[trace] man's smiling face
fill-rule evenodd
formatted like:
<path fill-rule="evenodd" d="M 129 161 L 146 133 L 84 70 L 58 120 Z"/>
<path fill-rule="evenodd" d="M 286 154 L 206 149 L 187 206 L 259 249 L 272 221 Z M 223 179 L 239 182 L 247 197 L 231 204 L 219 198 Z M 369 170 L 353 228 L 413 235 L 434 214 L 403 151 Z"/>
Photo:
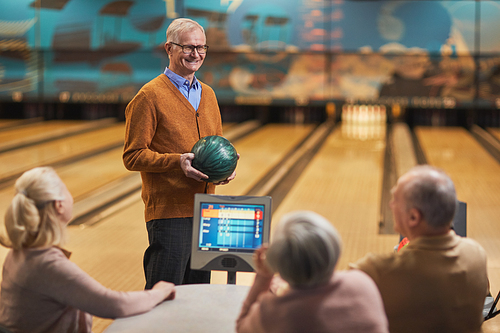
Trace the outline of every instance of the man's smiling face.
<path fill-rule="evenodd" d="M 170 59 L 169 69 L 175 73 L 187 79 L 191 82 L 195 72 L 200 68 L 203 63 L 206 54 L 200 54 L 195 50 L 188 54 L 183 54 L 182 47 L 171 43 L 167 43 L 166 47 L 165 47 Z M 180 35 L 180 40 L 172 42 L 183 45 L 204 45 L 206 41 L 204 33 L 200 29 L 195 29 Z"/>

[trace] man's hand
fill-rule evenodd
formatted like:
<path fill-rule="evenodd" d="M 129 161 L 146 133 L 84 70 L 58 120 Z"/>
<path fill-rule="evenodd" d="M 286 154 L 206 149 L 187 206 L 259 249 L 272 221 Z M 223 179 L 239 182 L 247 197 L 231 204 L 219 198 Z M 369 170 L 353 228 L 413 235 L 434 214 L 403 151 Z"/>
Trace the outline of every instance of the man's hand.
<path fill-rule="evenodd" d="M 234 172 L 226 179 L 217 183 L 214 183 L 214 185 L 223 185 L 227 184 L 236 177 L 236 171 L 232 171 Z"/>
<path fill-rule="evenodd" d="M 236 171 L 232 171 L 234 172 L 226 179 L 217 183 L 214 183 L 214 185 L 223 185 L 227 184 L 234 179 L 235 179 L 236 175 Z M 240 154 L 237 154 L 238 159 L 239 161 L 240 155 Z"/>
<path fill-rule="evenodd" d="M 196 169 L 192 167 L 192 161 L 194 158 L 194 154 L 192 153 L 185 153 L 180 156 L 180 165 L 186 177 L 194 179 L 201 182 L 202 181 L 209 178 L 208 176 Z"/>

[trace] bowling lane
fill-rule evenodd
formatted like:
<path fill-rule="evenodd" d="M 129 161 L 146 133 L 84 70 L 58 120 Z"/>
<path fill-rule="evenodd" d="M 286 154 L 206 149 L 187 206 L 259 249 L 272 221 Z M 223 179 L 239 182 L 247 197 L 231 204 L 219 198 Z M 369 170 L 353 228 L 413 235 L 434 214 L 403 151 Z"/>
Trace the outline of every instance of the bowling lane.
<path fill-rule="evenodd" d="M 343 269 L 347 268 L 348 263 L 355 261 L 369 252 L 384 253 L 391 251 L 398 241 L 398 235 L 378 235 L 379 210 L 383 168 L 383 159 L 385 148 L 385 131 L 379 130 L 381 134 L 370 139 L 365 135 L 352 135 L 360 129 L 364 131 L 364 127 L 351 127 L 344 125 L 339 126 L 330 135 L 319 151 L 309 164 L 273 215 L 272 233 L 276 224 L 285 213 L 297 210 L 312 210 L 326 217 L 338 230 L 343 240 L 343 253 L 339 262 L 338 268 Z"/>
<path fill-rule="evenodd" d="M 117 124 L 101 129 L 47 142 L 19 149 L 13 150 L 0 154 L 0 179 L 17 174 L 34 167 L 42 165 L 48 165 L 72 158 L 80 155 L 90 153 L 95 150 L 98 150 L 110 145 L 118 144 L 123 141 L 124 135 L 124 123 L 117 123 Z"/>
<path fill-rule="evenodd" d="M 492 134 L 499 140 L 500 140 L 500 128 L 488 128 L 488 131 Z"/>
<path fill-rule="evenodd" d="M 75 163 L 61 167 L 55 168 L 60 177 L 65 183 L 72 194 L 76 202 L 86 197 L 93 191 L 113 181 L 129 174 L 123 165 L 121 157 L 122 155 L 122 148 L 121 147 L 109 151 Z M 14 194 L 14 186 L 10 186 L 0 190 L 0 216 L 3 217 L 11 201 Z"/>
<path fill-rule="evenodd" d="M 0 119 L 0 129 L 7 127 L 9 127 L 15 124 L 20 122 L 20 120 L 18 119 Z"/>
<path fill-rule="evenodd" d="M 91 123 L 90 121 L 72 120 L 65 121 L 61 120 L 53 120 L 49 121 L 39 122 L 28 125 L 0 132 L 0 145 L 18 143 L 35 140 L 45 137 L 49 132 L 50 135 L 63 134 L 77 129 Z"/>
<path fill-rule="evenodd" d="M 484 150 L 480 144 L 463 128 L 456 128 L 418 127 L 415 131 L 429 163 L 446 171 L 455 183 L 458 199 L 467 203 L 467 229 L 468 237 L 475 239 L 484 247 L 488 255 L 488 270 L 492 293 L 496 294 L 500 286 L 500 226 L 497 221 L 500 214 L 500 164 Z"/>
<path fill-rule="evenodd" d="M 238 123 L 228 122 L 224 122 L 223 125 L 223 133 L 236 125 Z"/>
<path fill-rule="evenodd" d="M 244 138 L 235 142 L 234 145 L 240 156 L 236 170 L 237 176 L 235 180 L 226 185 L 218 186 L 216 190 L 216 194 L 225 195 L 241 195 L 245 194 L 265 175 L 283 159 L 285 155 L 306 137 L 313 129 L 313 125 L 306 125 L 302 126 L 289 124 L 268 124 Z"/>

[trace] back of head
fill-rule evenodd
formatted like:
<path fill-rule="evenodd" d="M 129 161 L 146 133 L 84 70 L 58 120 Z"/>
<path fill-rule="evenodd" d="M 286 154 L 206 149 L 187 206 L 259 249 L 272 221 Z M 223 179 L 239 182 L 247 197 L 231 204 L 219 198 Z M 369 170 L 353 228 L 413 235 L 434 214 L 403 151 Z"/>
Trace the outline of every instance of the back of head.
<path fill-rule="evenodd" d="M 192 30 L 198 29 L 202 31 L 205 35 L 205 29 L 197 22 L 190 19 L 184 18 L 179 18 L 172 21 L 172 22 L 167 29 L 166 36 L 167 42 L 174 42 L 179 43 L 180 37 L 183 33 L 194 31 Z"/>
<path fill-rule="evenodd" d="M 455 188 L 452 180 L 440 169 L 427 165 L 423 165 L 412 168 L 407 174 L 409 176 L 404 188 L 404 193 L 407 209 L 415 208 L 419 210 L 427 223 L 431 228 L 438 229 L 446 227 L 450 227 L 457 207 L 457 201 Z"/>
<path fill-rule="evenodd" d="M 330 280 L 341 251 L 341 240 L 337 231 L 330 222 L 320 215 L 310 211 L 299 211 L 285 215 L 281 220 L 277 228 L 272 242 L 267 252 L 266 257 L 270 267 L 294 288 L 309 288 L 324 284 Z"/>
<path fill-rule="evenodd" d="M 2 245 L 16 249 L 57 245 L 61 245 L 64 239 L 65 233 L 65 225 L 60 222 L 54 204 L 55 200 L 64 200 L 64 185 L 61 180 L 53 169 L 49 167 L 37 167 L 26 172 L 16 181 L 15 186 L 16 193 L 5 215 L 5 227 L 7 232 L 8 238 L 0 237 L 0 242 Z"/>

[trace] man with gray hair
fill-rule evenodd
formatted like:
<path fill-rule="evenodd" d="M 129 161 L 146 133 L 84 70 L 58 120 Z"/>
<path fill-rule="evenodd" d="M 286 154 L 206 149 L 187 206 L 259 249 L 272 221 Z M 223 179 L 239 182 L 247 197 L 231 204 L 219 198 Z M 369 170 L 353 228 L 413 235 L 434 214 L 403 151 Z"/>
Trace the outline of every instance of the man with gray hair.
<path fill-rule="evenodd" d="M 483 319 L 482 312 L 485 298 L 488 293 L 488 283 L 485 250 L 474 240 L 458 237 L 451 227 L 457 204 L 455 189 L 452 180 L 441 170 L 427 165 L 415 167 L 401 177 L 392 191 L 393 196 L 390 205 L 394 217 L 395 231 L 407 237 L 410 242 L 400 252 L 383 255 L 369 254 L 349 267 L 361 270 L 370 275 L 377 285 L 382 296 L 386 313 L 389 321 L 390 333 L 433 332 L 480 332 Z"/>
<path fill-rule="evenodd" d="M 210 282 L 210 272 L 190 270 L 190 261 L 194 197 L 195 193 L 214 193 L 216 185 L 224 184 L 235 178 L 235 172 L 225 180 L 217 184 L 204 182 L 209 177 L 191 166 L 194 155 L 190 151 L 194 144 L 203 137 L 214 135 L 222 135 L 222 123 L 217 100 L 214 91 L 207 85 L 197 80 L 195 73 L 201 66 L 207 54 L 206 36 L 203 27 L 195 21 L 185 18 L 173 20 L 167 30 L 165 48 L 169 58 L 169 65 L 164 72 L 143 86 L 127 107 L 125 114 L 126 118 L 126 130 L 123 157 L 124 165 L 128 170 L 141 172 L 142 182 L 142 196 L 145 206 L 145 217 L 148 234 L 149 246 L 144 255 L 144 266 L 146 281 L 146 289 L 150 289 L 157 281 L 163 280 L 177 284 Z"/>

